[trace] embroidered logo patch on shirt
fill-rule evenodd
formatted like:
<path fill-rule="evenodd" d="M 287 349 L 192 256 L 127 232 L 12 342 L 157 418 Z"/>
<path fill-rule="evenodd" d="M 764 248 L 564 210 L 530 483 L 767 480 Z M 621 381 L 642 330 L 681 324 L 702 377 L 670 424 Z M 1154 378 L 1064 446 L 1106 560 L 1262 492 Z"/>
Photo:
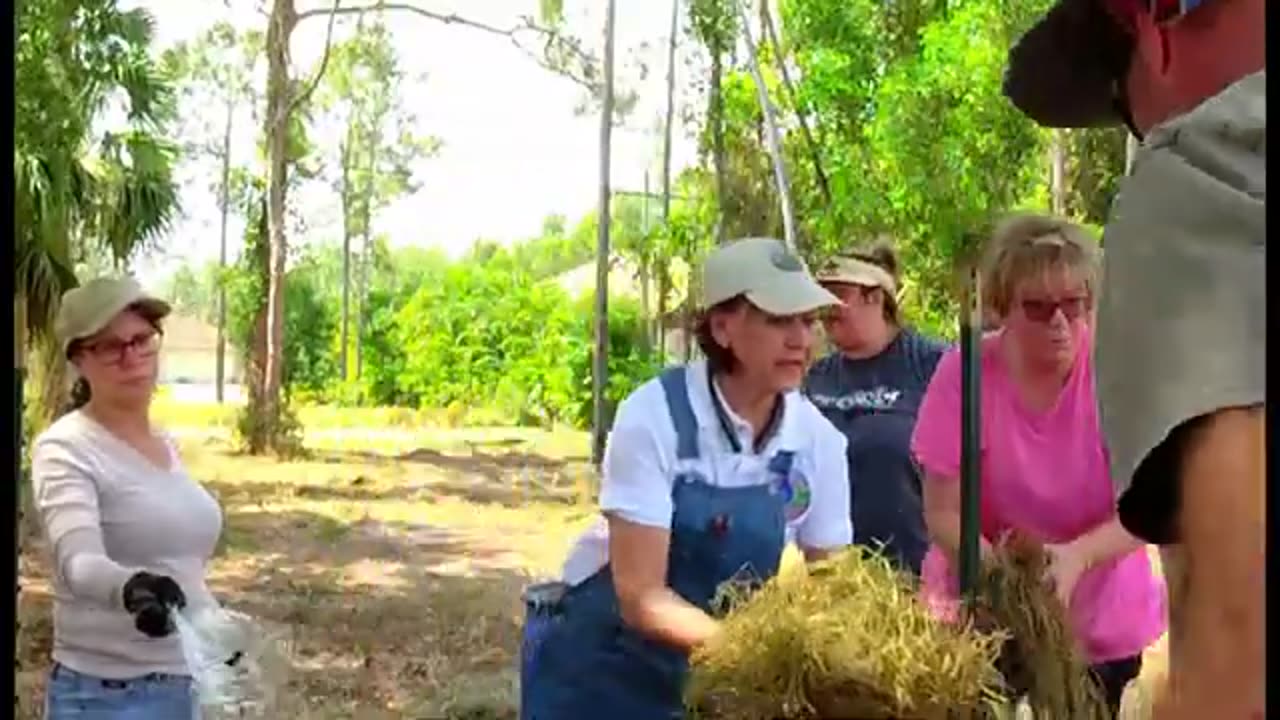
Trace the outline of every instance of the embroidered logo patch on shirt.
<path fill-rule="evenodd" d="M 811 488 L 807 478 L 794 467 L 794 453 L 790 451 L 779 451 L 770 461 L 768 466 L 770 487 L 772 491 L 781 495 L 784 502 L 784 514 L 787 522 L 794 522 L 804 515 L 811 503 Z"/>
<path fill-rule="evenodd" d="M 800 519 L 807 511 L 811 503 L 811 489 L 806 477 L 797 470 L 793 470 L 790 475 L 786 484 L 787 489 L 784 493 L 785 501 L 785 517 L 788 522 L 794 522 Z"/>

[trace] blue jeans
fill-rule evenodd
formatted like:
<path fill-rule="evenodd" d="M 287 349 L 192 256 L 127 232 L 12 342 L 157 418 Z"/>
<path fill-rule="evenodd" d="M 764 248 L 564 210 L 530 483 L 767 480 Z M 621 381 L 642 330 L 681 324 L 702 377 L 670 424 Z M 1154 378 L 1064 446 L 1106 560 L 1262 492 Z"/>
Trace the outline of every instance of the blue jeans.
<path fill-rule="evenodd" d="M 50 674 L 46 690 L 45 720 L 197 720 L 200 716 L 191 677 L 153 673 L 142 677 L 125 680 L 106 679 L 79 673 L 55 662 Z"/>

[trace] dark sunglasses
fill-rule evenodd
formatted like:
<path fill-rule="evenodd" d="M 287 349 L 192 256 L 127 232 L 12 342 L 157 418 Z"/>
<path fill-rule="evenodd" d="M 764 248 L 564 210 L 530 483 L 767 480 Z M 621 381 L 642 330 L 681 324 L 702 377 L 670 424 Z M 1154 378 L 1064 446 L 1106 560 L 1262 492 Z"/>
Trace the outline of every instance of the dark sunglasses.
<path fill-rule="evenodd" d="M 91 354 L 100 361 L 109 365 L 117 365 L 122 364 L 127 353 L 132 351 L 138 359 L 148 359 L 156 355 L 160 347 L 161 335 L 159 331 L 151 330 L 138 333 L 129 339 L 112 338 L 84 344 L 79 347 L 85 351 Z"/>
<path fill-rule="evenodd" d="M 1020 304 L 1024 315 L 1031 321 L 1039 323 L 1050 323 L 1059 310 L 1068 321 L 1074 321 L 1086 313 L 1090 309 L 1091 303 L 1089 296 L 1077 296 L 1055 300 L 1048 300 L 1030 299 L 1022 300 Z"/>

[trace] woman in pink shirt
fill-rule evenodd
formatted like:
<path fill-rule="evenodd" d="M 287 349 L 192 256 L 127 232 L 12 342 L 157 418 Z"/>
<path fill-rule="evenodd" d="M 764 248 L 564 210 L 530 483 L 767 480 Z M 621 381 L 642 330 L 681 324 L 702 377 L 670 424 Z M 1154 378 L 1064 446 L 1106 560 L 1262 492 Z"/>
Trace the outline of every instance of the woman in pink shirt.
<path fill-rule="evenodd" d="M 1163 588 L 1152 570 L 1144 544 L 1124 530 L 1117 519 L 1112 485 L 1096 407 L 1092 355 L 1092 310 L 1098 260 L 1095 241 L 1081 228 L 1064 220 L 1026 214 L 1005 221 L 995 233 L 983 269 L 983 292 L 1000 329 L 983 336 L 981 348 L 981 525 L 983 558 L 990 553 L 990 542 L 1013 530 L 1042 542 L 1051 557 L 1049 579 L 1067 608 L 1076 635 L 1115 716 L 1126 684 L 1140 673 L 1142 652 L 1163 633 L 1166 622 Z M 953 350 L 942 358 L 922 401 L 911 450 L 925 472 L 924 505 L 931 546 L 922 566 L 922 590 L 927 601 L 944 613 L 955 613 L 958 588 L 956 561 L 960 538 L 961 379 L 960 356 Z"/>

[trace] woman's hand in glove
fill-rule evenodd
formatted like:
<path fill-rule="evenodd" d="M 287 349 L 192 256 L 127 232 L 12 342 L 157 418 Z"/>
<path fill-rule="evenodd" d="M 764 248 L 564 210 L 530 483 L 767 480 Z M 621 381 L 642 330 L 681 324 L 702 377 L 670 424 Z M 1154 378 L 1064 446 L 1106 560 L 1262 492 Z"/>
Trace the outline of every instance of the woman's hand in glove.
<path fill-rule="evenodd" d="M 134 574 L 123 586 L 122 597 L 124 609 L 135 617 L 135 627 L 141 632 L 152 638 L 166 637 L 175 630 L 170 613 L 171 609 L 185 607 L 186 599 L 180 587 L 172 578 L 143 571 Z"/>

